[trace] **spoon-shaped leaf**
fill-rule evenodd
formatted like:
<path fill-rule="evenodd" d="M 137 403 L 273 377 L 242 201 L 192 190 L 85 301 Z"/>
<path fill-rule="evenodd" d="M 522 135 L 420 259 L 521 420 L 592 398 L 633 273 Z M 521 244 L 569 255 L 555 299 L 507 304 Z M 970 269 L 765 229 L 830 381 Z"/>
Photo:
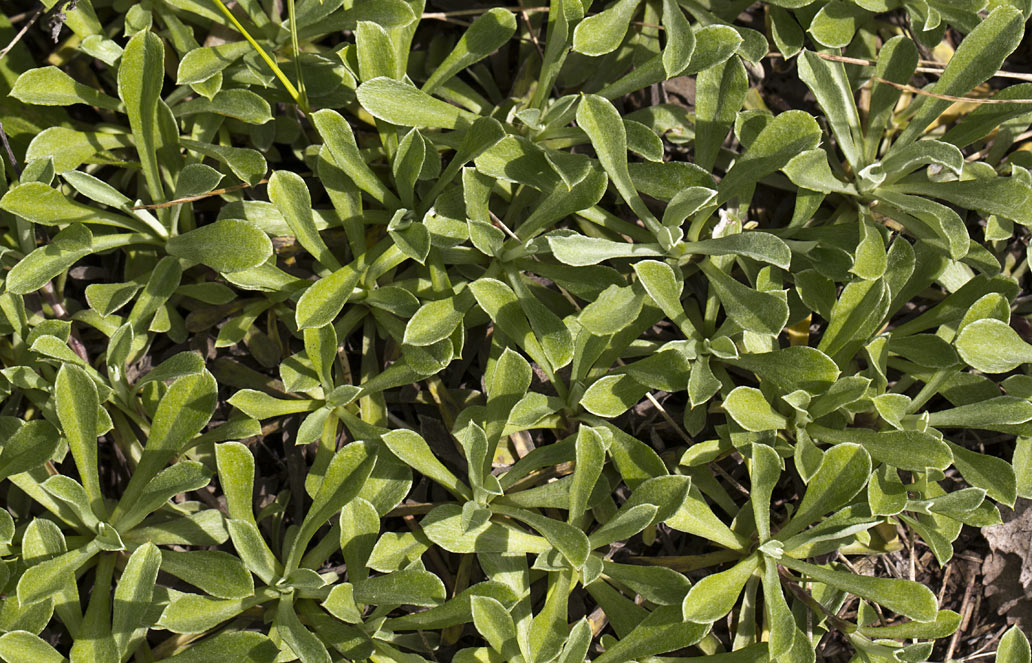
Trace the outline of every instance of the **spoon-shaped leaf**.
<path fill-rule="evenodd" d="M 791 569 L 830 586 L 838 588 L 860 597 L 868 599 L 900 614 L 922 622 L 930 622 L 935 620 L 938 612 L 936 597 L 929 588 L 917 582 L 891 578 L 877 578 L 844 571 L 833 570 L 784 556 L 778 563 Z"/>
<path fill-rule="evenodd" d="M 974 322 L 964 327 L 955 339 L 955 345 L 962 359 L 970 366 L 985 373 L 994 374 L 1008 372 L 1027 362 L 1032 362 L 1032 346 L 1021 339 L 1017 332 L 1006 323 L 996 319 L 986 318 Z"/>

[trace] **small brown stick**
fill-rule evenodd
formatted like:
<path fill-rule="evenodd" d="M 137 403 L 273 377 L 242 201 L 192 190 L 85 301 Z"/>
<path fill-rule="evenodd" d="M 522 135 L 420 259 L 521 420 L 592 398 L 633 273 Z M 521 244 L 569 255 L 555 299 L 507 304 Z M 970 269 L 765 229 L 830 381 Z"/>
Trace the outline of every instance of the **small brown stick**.
<path fill-rule="evenodd" d="M 906 92 L 954 102 L 981 104 L 1032 104 L 1032 99 L 993 99 L 947 95 L 929 92 L 911 85 L 898 83 L 876 76 L 872 76 L 871 80 L 891 86 Z M 815 53 L 818 57 L 830 61 L 867 66 L 876 65 L 875 61 L 823 53 Z M 1032 81 L 1032 75 L 1001 71 L 994 72 L 993 77 L 1006 77 Z M 944 69 L 929 67 L 919 67 L 917 71 L 927 73 L 942 74 Z M 768 53 L 766 57 L 775 58 L 784 58 L 780 53 Z"/>
<path fill-rule="evenodd" d="M 63 304 L 58 300 L 56 292 L 51 281 L 47 281 L 41 289 L 48 302 L 57 318 L 63 319 L 68 317 L 68 313 Z M 73 328 L 70 333 L 68 343 L 75 353 L 84 361 L 89 364 L 90 360 L 86 349 Z"/>
<path fill-rule="evenodd" d="M 967 626 L 971 616 L 972 608 L 971 602 L 975 584 L 976 573 L 971 568 L 970 575 L 963 597 L 960 612 L 962 616 L 962 622 L 952 637 L 946 654 L 944 660 L 951 660 L 961 637 Z"/>
<path fill-rule="evenodd" d="M 536 48 L 543 61 L 544 58 L 544 52 L 538 39 L 533 30 L 527 9 L 523 5 L 523 0 L 517 0 L 519 4 L 519 12 L 528 30 L 528 34 L 530 39 Z"/>
<path fill-rule="evenodd" d="M 867 59 L 816 52 L 817 56 L 825 60 L 864 66 L 876 66 L 878 62 Z M 945 66 L 934 61 L 921 59 L 915 72 L 941 75 L 945 70 Z M 1028 74 L 998 70 L 992 77 L 1007 78 L 1028 81 L 1032 81 L 1032 74 Z M 770 58 L 785 58 L 781 53 L 771 52 L 766 55 Z"/>
<path fill-rule="evenodd" d="M 0 141 L 1 141 L 6 154 L 11 163 L 13 169 L 17 174 L 19 166 L 18 161 L 10 145 L 7 134 L 3 127 L 2 123 L 0 123 Z"/>
<path fill-rule="evenodd" d="M 1003 99 L 970 97 L 947 95 L 929 92 L 920 88 L 906 84 L 898 83 L 879 77 L 875 76 L 870 79 L 885 84 L 898 89 L 915 94 L 953 102 L 980 104 L 1032 104 L 1032 99 Z"/>
<path fill-rule="evenodd" d="M 30 17 L 34 12 L 30 10 L 30 11 L 21 12 L 21 13 L 9 16 L 8 20 L 12 25 L 12 26 Z"/>
<path fill-rule="evenodd" d="M 953 563 L 948 563 L 945 567 L 945 569 L 939 594 L 937 598 L 937 604 L 941 605 L 944 599 L 945 595 L 953 568 Z"/>
<path fill-rule="evenodd" d="M 444 12 L 424 12 L 420 18 L 434 20 L 447 20 L 451 18 L 463 16 L 476 16 L 485 13 L 488 9 L 469 9 Z M 546 7 L 539 7 L 525 8 L 521 7 L 503 7 L 506 11 L 528 13 L 544 13 L 550 10 Z"/>
<path fill-rule="evenodd" d="M 0 59 L 3 59 L 9 51 L 13 49 L 20 41 L 27 32 L 36 22 L 42 14 L 44 10 L 44 8 L 41 4 L 34 12 L 31 17 L 7 45 L 0 52 Z"/>
<path fill-rule="evenodd" d="M 130 209 L 134 210 L 147 209 L 161 209 L 196 201 L 251 187 L 259 186 L 268 182 L 268 179 L 263 178 L 253 185 L 246 183 L 241 184 L 214 190 L 204 194 L 200 194 L 177 199 L 161 203 L 135 206 Z"/>

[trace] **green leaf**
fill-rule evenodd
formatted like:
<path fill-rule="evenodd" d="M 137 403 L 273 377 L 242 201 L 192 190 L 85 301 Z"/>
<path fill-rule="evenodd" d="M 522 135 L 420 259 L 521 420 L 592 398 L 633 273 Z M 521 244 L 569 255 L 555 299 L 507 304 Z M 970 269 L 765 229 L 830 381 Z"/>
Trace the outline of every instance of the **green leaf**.
<path fill-rule="evenodd" d="M 642 385 L 628 375 L 607 375 L 593 382 L 585 392 L 580 401 L 580 405 L 593 414 L 603 417 L 610 418 L 617 417 L 638 403 L 649 391 L 648 387 Z"/>
<path fill-rule="evenodd" d="M 52 457 L 57 450 L 60 440 L 59 432 L 54 426 L 44 420 L 33 420 L 24 423 L 6 440 L 0 450 L 0 477 L 5 478 L 28 471 L 43 464 Z"/>
<path fill-rule="evenodd" d="M 377 77 L 363 83 L 356 91 L 359 102 L 365 110 L 378 119 L 405 127 L 419 127 L 456 129 L 472 123 L 477 118 L 474 114 L 435 98 L 409 84 L 386 77 Z"/>
<path fill-rule="evenodd" d="M 857 631 L 867 637 L 901 639 L 909 638 L 922 639 L 935 639 L 948 637 L 954 633 L 961 624 L 961 616 L 952 610 L 939 610 L 934 622 L 919 622 L 915 621 L 889 626 L 861 626 Z"/>
<path fill-rule="evenodd" d="M 50 477 L 40 485 L 48 494 L 66 505 L 75 515 L 81 523 L 91 531 L 97 531 L 100 521 L 93 511 L 91 501 L 82 485 L 77 481 L 68 476 L 62 475 L 55 475 Z"/>
<path fill-rule="evenodd" d="M 787 419 L 775 411 L 767 401 L 760 390 L 751 387 L 739 386 L 730 392 L 724 401 L 723 407 L 736 422 L 748 431 L 758 432 L 768 430 L 780 430 L 787 426 Z"/>
<path fill-rule="evenodd" d="M 639 122 L 625 118 L 623 122 L 627 139 L 627 145 L 628 149 L 649 161 L 662 163 L 665 150 L 662 140 L 651 128 Z"/>
<path fill-rule="evenodd" d="M 928 88 L 928 92 L 941 95 L 962 96 L 992 76 L 1003 64 L 1007 56 L 1017 48 L 1023 35 L 1025 19 L 1021 12 L 1011 6 L 1004 5 L 997 7 L 968 34 L 957 48 L 938 81 Z M 929 97 L 922 97 L 913 104 L 918 109 L 895 142 L 896 146 L 905 145 L 918 139 L 922 132 L 953 102 Z"/>
<path fill-rule="evenodd" d="M 274 623 L 280 636 L 294 654 L 304 663 L 331 663 L 331 659 L 324 642 L 303 625 L 295 612 L 291 600 L 280 600 L 277 606 Z"/>
<path fill-rule="evenodd" d="M 791 182 L 802 189 L 824 193 L 837 193 L 853 196 L 859 196 L 854 184 L 844 182 L 833 173 L 829 164 L 827 151 L 821 148 L 804 151 L 793 157 L 782 169 Z"/>
<path fill-rule="evenodd" d="M 41 182 L 25 182 L 11 188 L 0 200 L 0 208 L 34 223 L 51 226 L 79 222 L 118 227 L 133 230 L 141 230 L 145 227 L 142 222 L 125 215 L 105 210 L 69 199 L 64 193 Z"/>
<path fill-rule="evenodd" d="M 818 439 L 831 442 L 861 443 L 874 460 L 885 463 L 904 470 L 923 471 L 930 467 L 941 469 L 947 468 L 954 459 L 947 444 L 933 435 L 916 431 L 875 431 L 864 428 L 834 430 L 812 425 L 806 429 Z"/>
<path fill-rule="evenodd" d="M 704 168 L 712 169 L 718 157 L 720 148 L 733 124 L 738 112 L 743 106 L 749 87 L 748 75 L 740 58 L 729 58 L 720 63 L 702 70 L 696 78 L 696 135 L 697 153 L 696 162 Z"/>
<path fill-rule="evenodd" d="M 102 315 L 106 316 L 115 312 L 133 299 L 142 286 L 136 283 L 95 283 L 86 286 L 85 292 L 88 305 Z"/>
<path fill-rule="evenodd" d="M 271 108 L 268 102 L 263 97 L 249 90 L 235 89 L 225 89 L 215 93 L 211 99 L 200 97 L 178 104 L 174 107 L 173 112 L 177 118 L 201 114 L 214 114 L 226 116 L 249 124 L 260 125 L 267 123 L 273 119 Z"/>
<path fill-rule="evenodd" d="M 833 306 L 829 323 L 818 345 L 818 349 L 829 356 L 838 363 L 842 361 L 847 355 L 851 356 L 859 346 L 867 342 L 880 325 L 887 311 L 889 303 L 889 295 L 884 280 L 859 280 L 847 284 Z"/>
<path fill-rule="evenodd" d="M 851 42 L 860 21 L 868 16 L 867 12 L 860 6 L 844 0 L 832 0 L 817 12 L 810 23 L 808 30 L 815 40 L 821 44 L 830 48 L 845 47 Z"/>
<path fill-rule="evenodd" d="M 179 62 L 176 81 L 178 85 L 185 85 L 204 82 L 227 68 L 244 55 L 251 51 L 251 46 L 245 41 L 233 41 L 211 47 L 195 48 L 186 53 Z"/>
<path fill-rule="evenodd" d="M 389 619 L 385 626 L 395 631 L 437 629 L 470 622 L 472 618 L 472 599 L 477 596 L 495 599 L 508 609 L 516 602 L 516 596 L 513 590 L 508 586 L 496 581 L 485 581 L 468 588 L 439 606 L 424 611 L 411 613 Z"/>
<path fill-rule="evenodd" d="M 514 527 L 491 521 L 486 522 L 468 531 L 462 524 L 462 508 L 457 505 L 442 505 L 435 508 L 423 518 L 420 524 L 427 537 L 433 542 L 449 552 L 460 553 L 534 553 L 539 554 L 551 551 L 552 547 L 546 539 L 525 532 Z"/>
<path fill-rule="evenodd" d="M 202 263 L 219 272 L 226 273 L 238 272 L 254 268 L 266 262 L 273 254 L 272 242 L 266 234 L 256 226 L 247 221 L 236 219 L 222 219 L 170 239 L 166 242 L 166 249 L 169 254 L 185 260 Z"/>
<path fill-rule="evenodd" d="M 744 285 L 707 261 L 699 263 L 709 282 L 724 308 L 729 318 L 746 330 L 762 334 L 778 335 L 786 325 L 789 315 L 788 304 L 783 292 L 761 292 Z"/>
<path fill-rule="evenodd" d="M 693 644 L 702 639 L 709 629 L 708 625 L 691 623 L 685 624 L 682 618 L 680 605 L 660 606 L 650 613 L 629 633 L 593 660 L 597 663 L 623 663 L 655 654 L 675 651 Z"/>
<path fill-rule="evenodd" d="M 471 600 L 471 612 L 474 625 L 476 629 L 487 641 L 494 650 L 503 656 L 507 661 L 519 655 L 516 641 L 516 629 L 511 615 L 496 599 L 482 596 L 474 596 Z"/>
<path fill-rule="evenodd" d="M 602 471 L 605 461 L 605 448 L 602 439 L 598 433 L 590 427 L 582 425 L 578 431 L 575 443 L 575 466 L 573 480 L 569 494 L 569 512 L 568 521 L 572 524 L 579 522 L 587 507 L 588 501 Z"/>
<path fill-rule="evenodd" d="M 254 459 L 248 448 L 239 442 L 226 442 L 214 446 L 220 486 L 226 497 L 227 513 L 230 518 L 255 523 L 252 506 L 255 471 Z"/>
<path fill-rule="evenodd" d="M 798 662 L 809 661 L 810 648 L 809 641 L 804 640 L 785 598 L 776 563 L 772 558 L 764 556 L 762 583 L 766 617 L 769 628 L 768 650 L 784 652 L 783 659 Z M 807 647 L 806 651 L 800 652 L 801 647 Z M 796 657 L 789 657 L 794 652 Z"/>
<path fill-rule="evenodd" d="M 55 395 L 57 414 L 66 437 L 82 482 L 94 513 L 104 515 L 106 511 L 100 487 L 97 459 L 98 413 L 100 402 L 96 386 L 92 379 L 80 367 L 65 363 L 58 372 L 55 384 Z"/>
<path fill-rule="evenodd" d="M 165 382 L 187 376 L 201 374 L 205 368 L 205 361 L 198 352 L 186 351 L 174 355 L 166 360 L 135 382 L 134 388 L 138 390 L 148 383 L 159 381 Z"/>
<path fill-rule="evenodd" d="M 604 561 L 603 573 L 608 577 L 618 581 L 636 592 L 648 600 L 661 605 L 680 605 L 691 586 L 690 581 L 682 574 L 664 567 L 613 563 L 608 561 Z"/>
<path fill-rule="evenodd" d="M 76 571 L 90 560 L 101 548 L 93 541 L 83 547 L 70 551 L 46 561 L 38 563 L 28 568 L 17 583 L 17 600 L 22 606 L 48 598 L 62 590 L 66 583 L 72 580 Z"/>
<path fill-rule="evenodd" d="M 662 23 L 665 29 L 667 41 L 662 54 L 662 59 L 664 70 L 668 78 L 676 77 L 689 66 L 695 49 L 696 42 L 694 33 L 683 12 L 675 0 L 663 0 Z"/>
<path fill-rule="evenodd" d="M 856 169 L 862 168 L 861 155 L 863 140 L 859 115 L 844 65 L 840 62 L 833 62 L 820 57 L 812 51 L 804 50 L 797 59 L 800 79 L 811 89 L 825 113 L 839 148 L 845 156 L 848 163 Z M 811 23 L 811 31 L 815 27 Z"/>
<path fill-rule="evenodd" d="M 354 624 L 360 623 L 362 616 L 354 598 L 354 588 L 350 583 L 344 582 L 334 586 L 322 605 L 330 614 L 344 622 Z"/>
<path fill-rule="evenodd" d="M 780 560 L 781 564 L 812 579 L 874 602 L 897 613 L 922 622 L 933 622 L 937 618 L 938 608 L 935 596 L 929 588 L 917 582 L 890 578 L 880 578 L 855 574 L 847 571 L 832 570 L 788 557 L 784 557 Z"/>
<path fill-rule="evenodd" d="M 148 482 L 138 497 L 129 504 L 125 504 L 125 496 L 119 504 L 124 510 L 116 525 L 127 532 L 151 513 L 165 505 L 170 499 L 179 494 L 196 490 L 205 486 L 210 482 L 211 473 L 205 466 L 195 461 L 180 461 L 160 472 Z M 112 521 L 117 520 L 113 514 Z"/>
<path fill-rule="evenodd" d="M 718 202 L 722 203 L 737 195 L 760 179 L 775 172 L 786 165 L 797 154 L 816 147 L 820 143 L 821 131 L 815 119 L 804 111 L 792 110 L 776 115 L 760 132 L 748 147 L 743 155 L 737 159 L 720 183 L 718 190 Z"/>
<path fill-rule="evenodd" d="M 328 276 L 321 278 L 304 291 L 297 303 L 296 322 L 299 329 L 316 328 L 332 323 L 349 299 L 363 273 L 354 265 L 345 265 Z"/>
<path fill-rule="evenodd" d="M 970 366 L 985 373 L 995 374 L 1008 372 L 1025 363 L 1032 362 L 1032 345 L 1027 343 L 1005 322 L 990 317 L 967 324 L 960 332 L 954 342 L 956 348 L 962 359 Z"/>
<path fill-rule="evenodd" d="M 750 469 L 751 486 L 750 493 L 750 499 L 759 540 L 765 544 L 770 538 L 770 521 L 771 497 L 776 486 L 781 477 L 783 463 L 779 454 L 771 447 L 765 444 L 754 444 L 752 446 L 752 465 Z"/>
<path fill-rule="evenodd" d="M 633 264 L 633 268 L 641 284 L 650 297 L 663 311 L 665 315 L 682 329 L 688 337 L 695 335 L 695 329 L 687 318 L 680 300 L 684 284 L 678 281 L 676 273 L 670 265 L 662 262 L 651 260 L 643 260 Z"/>
<path fill-rule="evenodd" d="M 426 570 L 412 568 L 398 571 L 368 579 L 356 584 L 354 588 L 354 594 L 356 602 L 381 606 L 386 605 L 401 605 L 434 606 L 443 602 L 447 596 L 443 582 L 435 575 Z"/>
<path fill-rule="evenodd" d="M 750 555 L 725 571 L 708 575 L 694 585 L 684 598 L 681 607 L 683 618 L 688 622 L 696 624 L 709 624 L 719 620 L 729 613 L 737 602 L 743 588 L 748 580 L 760 566 L 760 558 L 756 555 Z"/>
<path fill-rule="evenodd" d="M 188 648 L 164 660 L 170 663 L 204 663 L 212 661 L 237 661 L 249 663 L 273 663 L 277 658 L 279 651 L 277 647 L 266 635 L 252 631 L 227 631 L 201 640 Z"/>
<path fill-rule="evenodd" d="M 175 576 L 214 597 L 228 599 L 249 597 L 255 592 L 251 574 L 237 558 L 227 553 L 219 551 L 199 550 L 180 552 L 165 549 L 161 554 L 161 570 Z"/>
<path fill-rule="evenodd" d="M 749 231 L 715 238 L 686 243 L 683 248 L 686 255 L 708 255 L 712 256 L 735 255 L 746 257 L 784 269 L 788 271 L 791 260 L 791 251 L 786 243 L 777 236 L 757 231 Z"/>
<path fill-rule="evenodd" d="M 588 56 L 597 56 L 612 52 L 618 48 L 626 33 L 632 18 L 642 0 L 618 0 L 615 4 L 603 11 L 584 19 L 576 26 L 573 36 L 573 50 Z"/>
<path fill-rule="evenodd" d="M 549 236 L 548 241 L 551 250 L 556 259 L 565 264 L 575 266 L 595 265 L 604 261 L 616 258 L 645 257 L 663 257 L 663 253 L 658 245 L 625 243 L 579 235 Z"/>
<path fill-rule="evenodd" d="M 1018 627 L 1014 626 L 1009 629 L 1001 639 L 996 652 L 996 663 L 1028 663 L 1030 660 L 1030 647 L 1028 639 Z"/>
<path fill-rule="evenodd" d="M 890 179 L 902 177 L 920 167 L 933 164 L 944 167 L 959 177 L 962 173 L 964 162 L 963 153 L 953 144 L 932 139 L 918 141 L 889 151 L 881 164 L 884 168 Z"/>
<path fill-rule="evenodd" d="M 1004 218 L 1021 222 L 1024 218 L 1023 214 L 1029 203 L 1029 188 L 1026 175 L 1012 177 L 999 176 L 974 181 L 936 182 L 910 181 L 916 178 L 909 178 L 903 182 L 879 188 L 898 193 L 907 193 L 937 198 L 966 209 L 976 210 L 987 214 L 996 214 Z M 890 202 L 912 201 L 911 197 L 898 197 L 890 198 Z"/>
<path fill-rule="evenodd" d="M 862 279 L 878 279 L 883 276 L 887 267 L 887 256 L 882 235 L 869 221 L 863 218 L 859 224 L 860 236 L 860 241 L 857 246 L 854 258 L 854 264 L 851 271 Z"/>
<path fill-rule="evenodd" d="M 170 600 L 158 622 L 159 626 L 174 633 L 187 634 L 203 633 L 260 603 L 260 598 L 256 596 L 243 599 L 217 599 L 195 594 L 182 593 L 170 591 Z"/>
<path fill-rule="evenodd" d="M 384 435 L 382 439 L 392 453 L 409 466 L 448 489 L 451 493 L 464 500 L 472 499 L 472 494 L 467 486 L 460 481 L 457 477 L 440 462 L 427 443 L 421 436 L 414 432 L 406 429 L 398 429 Z"/>
<path fill-rule="evenodd" d="M 1002 459 L 969 450 L 952 442 L 948 442 L 949 448 L 952 452 L 953 465 L 970 485 L 984 489 L 991 498 L 1010 507 L 1015 503 L 1017 495 L 1016 480 L 1013 466 Z"/>
<path fill-rule="evenodd" d="M 199 374 L 191 375 L 180 378 L 171 385 L 158 404 L 142 456 L 110 521 L 117 526 L 117 515 L 130 509 L 139 508 L 137 502 L 153 477 L 199 433 L 210 420 L 215 408 L 217 399 L 217 387 L 214 377 L 205 371 Z"/>
<path fill-rule="evenodd" d="M 358 21 L 355 29 L 356 55 L 358 62 L 359 77 L 364 80 L 368 80 L 377 76 L 383 76 L 394 78 L 398 67 L 398 59 L 390 36 L 385 28 L 375 23 L 367 21 Z"/>
<path fill-rule="evenodd" d="M 866 484 L 871 474 L 871 457 L 865 448 L 857 444 L 842 443 L 834 446 L 826 451 L 819 467 L 808 483 L 806 492 L 793 517 L 776 535 L 778 539 L 784 541 L 799 533 L 827 514 L 844 506 L 858 494 Z"/>
<path fill-rule="evenodd" d="M 597 95 L 586 95 L 580 99 L 576 115 L 577 123 L 587 134 L 602 164 L 620 195 L 634 212 L 657 237 L 661 245 L 670 247 L 673 243 L 673 238 L 668 229 L 662 227 L 640 198 L 630 176 L 627 157 L 627 136 L 625 127 L 619 113 L 609 100 Z M 589 19 L 587 19 L 578 26 L 579 31 Z"/>
<path fill-rule="evenodd" d="M 383 552 L 375 540 L 380 528 L 380 516 L 373 504 L 361 497 L 357 497 L 345 505 L 341 511 L 339 522 L 341 528 L 339 542 L 352 581 L 356 582 L 368 576 L 369 568 L 383 571 L 396 570 L 397 566 L 388 567 L 376 566 L 373 560 L 377 552 Z M 418 551 L 416 556 L 422 553 L 429 545 L 422 545 L 426 538 L 420 537 L 415 543 Z"/>
<path fill-rule="evenodd" d="M 466 289 L 461 293 L 444 299 L 428 301 L 411 317 L 405 327 L 404 343 L 423 347 L 432 345 L 449 337 L 461 323 L 468 310 L 472 307 L 474 300 Z"/>
<path fill-rule="evenodd" d="M 492 511 L 522 521 L 536 530 L 576 568 L 583 566 L 588 556 L 590 549 L 588 538 L 583 531 L 573 526 L 530 511 L 493 504 Z"/>
<path fill-rule="evenodd" d="M 836 364 L 825 354 L 814 348 L 806 346 L 793 346 L 765 353 L 752 353 L 742 354 L 739 358 L 723 359 L 725 363 L 750 371 L 776 387 L 778 391 L 787 394 L 800 388 L 815 394 L 821 394 L 827 391 L 839 376 L 840 372 Z"/>
<path fill-rule="evenodd" d="M 282 575 L 282 568 L 262 537 L 254 522 L 246 520 L 229 519 L 226 524 L 235 549 L 248 570 L 255 574 L 267 584 L 271 584 Z"/>
<path fill-rule="evenodd" d="M 608 287 L 592 302 L 585 307 L 578 317 L 578 321 L 583 328 L 598 336 L 606 336 L 614 334 L 625 328 L 636 320 L 642 308 L 644 301 L 643 293 L 631 286 L 613 286 Z"/>
<path fill-rule="evenodd" d="M 82 258 L 93 253 L 93 235 L 86 226 L 76 223 L 65 228 L 58 233 L 44 246 L 35 249 L 17 263 L 6 276 L 6 290 L 14 294 L 26 294 L 36 291 L 52 279 L 63 273 Z"/>
<path fill-rule="evenodd" d="M 517 27 L 515 17 L 510 11 L 496 7 L 488 10 L 478 16 L 461 36 L 453 49 L 436 68 L 427 79 L 422 88 L 423 92 L 431 94 L 458 73 L 485 58 L 509 41 L 515 32 Z"/>
<path fill-rule="evenodd" d="M 1021 424 L 1032 420 L 1032 403 L 1025 399 L 1012 396 L 999 396 L 984 401 L 929 413 L 929 426 L 948 428 L 952 427 L 963 428 L 990 428 L 995 426 Z"/>
<path fill-rule="evenodd" d="M 376 450 L 370 443 L 352 442 L 341 449 L 332 458 L 310 508 L 291 547 L 290 554 L 284 565 L 288 573 L 296 568 L 307 545 L 318 529 L 350 500 L 357 496 L 375 464 Z"/>
<path fill-rule="evenodd" d="M 316 227 L 312 211 L 312 202 L 308 188 L 302 178 L 292 171 L 274 171 L 269 179 L 268 188 L 269 199 L 277 207 L 300 244 L 327 269 L 336 270 L 340 269 L 341 265 L 322 239 Z"/>
<path fill-rule="evenodd" d="M 143 172 L 152 201 L 160 202 L 164 200 L 164 190 L 158 166 L 158 148 L 161 143 L 159 132 L 159 104 L 164 77 L 164 46 L 161 40 L 153 31 L 143 30 L 133 36 L 125 48 L 118 69 L 118 91 L 126 109 Z"/>
<path fill-rule="evenodd" d="M 76 81 L 59 68 L 51 66 L 27 70 L 18 77 L 9 94 L 23 103 L 34 105 L 55 106 L 68 106 L 81 103 L 116 112 L 122 108 L 119 100 Z"/>
<path fill-rule="evenodd" d="M 626 509 L 622 509 L 604 524 L 592 532 L 589 538 L 589 544 L 592 549 L 597 549 L 615 541 L 627 540 L 643 530 L 656 520 L 658 509 L 654 504 L 638 504 Z"/>
<path fill-rule="evenodd" d="M 697 74 L 709 68 L 724 62 L 736 54 L 745 41 L 739 32 L 730 25 L 713 24 L 704 26 L 695 31 L 696 47 L 691 60 L 689 66 L 681 75 L 688 75 Z"/>
<path fill-rule="evenodd" d="M 14 630 L 3 634 L 0 638 L 0 658 L 9 663 L 64 663 L 67 659 L 49 644 L 35 634 L 22 630 Z"/>
<path fill-rule="evenodd" d="M 328 109 L 322 109 L 312 114 L 312 121 L 327 147 L 338 167 L 346 173 L 358 187 L 379 202 L 391 208 L 401 207 L 400 202 L 369 167 L 360 152 L 350 125 L 338 112 Z"/>
<path fill-rule="evenodd" d="M 523 348 L 529 356 L 547 371 L 550 365 L 547 357 L 520 306 L 518 298 L 511 288 L 501 281 L 489 278 L 480 278 L 469 285 L 478 304 L 501 331 Z"/>
<path fill-rule="evenodd" d="M 112 634 L 119 652 L 124 656 L 130 643 L 148 624 L 146 620 L 147 614 L 152 606 L 152 600 L 161 561 L 161 553 L 152 543 L 147 542 L 136 549 L 130 556 L 120 577 L 114 593 L 112 624 Z"/>

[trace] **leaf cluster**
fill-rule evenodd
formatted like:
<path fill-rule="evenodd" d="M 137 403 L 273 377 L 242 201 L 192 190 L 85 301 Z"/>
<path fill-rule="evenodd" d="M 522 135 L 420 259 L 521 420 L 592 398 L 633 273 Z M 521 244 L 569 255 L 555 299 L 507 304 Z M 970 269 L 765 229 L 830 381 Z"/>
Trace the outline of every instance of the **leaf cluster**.
<path fill-rule="evenodd" d="M 749 0 L 564 0 L 441 14 L 421 0 L 158 0 L 47 2 L 72 36 L 47 64 L 4 73 L 17 113 L 52 111 L 51 124 L 20 143 L 0 186 L 0 496 L 0 658 L 8 663 L 164 661 L 578 662 L 812 663 L 835 637 L 865 663 L 921 663 L 961 622 L 919 581 L 861 575 L 850 559 L 890 554 L 918 539 L 945 565 L 963 528 L 999 524 L 1001 506 L 1032 496 L 1032 344 L 1027 342 L 1027 241 L 1032 207 L 1031 86 L 987 86 L 1021 42 L 1032 4 L 1025 0 L 769 0 L 750 9 L 760 22 L 743 22 Z M 761 94 L 771 48 L 814 101 L 776 114 Z M 693 104 L 641 103 L 674 79 L 694 83 Z M 1013 629 L 999 642 L 999 663 L 1029 663 L 1027 638 Z M 921 53 L 951 54 L 931 85 L 913 94 Z M 991 93 L 996 104 L 954 104 L 946 98 Z"/>

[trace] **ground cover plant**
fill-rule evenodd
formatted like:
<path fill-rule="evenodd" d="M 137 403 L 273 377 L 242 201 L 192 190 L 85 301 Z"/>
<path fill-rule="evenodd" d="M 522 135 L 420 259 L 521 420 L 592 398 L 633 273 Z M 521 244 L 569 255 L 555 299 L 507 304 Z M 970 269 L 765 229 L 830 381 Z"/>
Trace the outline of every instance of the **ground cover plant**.
<path fill-rule="evenodd" d="M 918 579 L 873 573 L 864 563 L 919 544 L 946 565 L 963 528 L 993 525 L 1020 498 L 1032 498 L 1032 388 L 1026 227 L 1032 222 L 1032 86 L 1014 61 L 1032 8 L 1030 0 L 557 0 L 508 6 L 416 0 L 76 0 L 46 0 L 3 31 L 4 137 L 0 251 L 0 659 L 8 662 L 247 661 L 760 663 L 829 660 L 911 663 L 952 657 L 962 617 Z M 1030 663 L 1028 638 L 1015 627 L 991 643 L 999 663 Z M 762 93 L 775 72 L 796 86 L 787 108 Z"/>

